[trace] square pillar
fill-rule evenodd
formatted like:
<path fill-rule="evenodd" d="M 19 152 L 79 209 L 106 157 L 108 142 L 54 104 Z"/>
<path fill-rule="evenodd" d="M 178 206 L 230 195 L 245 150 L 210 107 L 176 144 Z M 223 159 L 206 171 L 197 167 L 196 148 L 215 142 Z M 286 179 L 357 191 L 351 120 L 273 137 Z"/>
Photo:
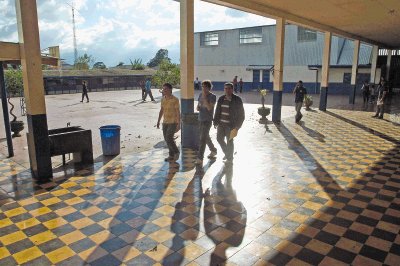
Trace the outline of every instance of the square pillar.
<path fill-rule="evenodd" d="M 389 82 L 390 74 L 391 59 L 392 57 L 392 50 L 389 50 L 388 48 L 387 52 L 388 52 L 387 57 L 386 70 L 386 74 L 385 79 L 388 83 Z"/>
<path fill-rule="evenodd" d="M 354 46 L 353 59 L 352 70 L 351 83 L 351 87 L 349 95 L 349 103 L 354 105 L 355 101 L 356 89 L 356 85 L 358 69 L 359 56 L 360 42 L 359 40 L 354 40 Z"/>
<path fill-rule="evenodd" d="M 370 83 L 374 85 L 376 81 L 376 70 L 378 55 L 378 50 L 379 50 L 377 45 L 374 45 L 372 49 L 371 69 L 370 79 Z"/>
<path fill-rule="evenodd" d="M 24 93 L 26 101 L 26 106 L 28 126 L 28 146 L 31 169 L 34 177 L 41 181 L 47 180 L 52 177 L 52 170 L 46 111 L 42 70 L 42 62 L 40 50 L 38 22 L 36 0 L 16 0 L 16 9 L 21 58 L 21 62 L 23 73 Z"/>
<path fill-rule="evenodd" d="M 281 120 L 282 95 L 283 89 L 283 76 L 284 54 L 285 30 L 285 24 L 286 20 L 283 18 L 277 18 L 276 21 L 276 38 L 274 58 L 274 70 L 273 93 L 273 97 L 272 120 L 274 122 L 280 122 Z"/>
<path fill-rule="evenodd" d="M 325 32 L 324 41 L 324 46 L 322 63 L 321 82 L 320 99 L 319 110 L 324 111 L 326 111 L 327 103 L 328 88 L 329 80 L 329 69 L 330 63 L 331 45 L 332 33 L 330 32 Z"/>
<path fill-rule="evenodd" d="M 180 3 L 180 57 L 181 79 L 180 86 L 181 84 L 181 110 L 183 114 L 188 113 L 194 113 L 194 0 L 181 0 Z"/>

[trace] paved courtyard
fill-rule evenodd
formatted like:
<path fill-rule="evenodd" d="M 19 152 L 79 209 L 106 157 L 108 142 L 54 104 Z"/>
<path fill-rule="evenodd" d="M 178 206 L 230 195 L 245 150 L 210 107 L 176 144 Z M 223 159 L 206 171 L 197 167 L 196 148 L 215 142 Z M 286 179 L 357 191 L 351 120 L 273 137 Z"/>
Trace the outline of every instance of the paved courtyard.
<path fill-rule="evenodd" d="M 91 100 L 89 104 L 79 102 L 79 95 L 47 96 L 49 128 L 65 126 L 67 122 L 93 129 L 96 162 L 92 167 L 78 168 L 55 166 L 53 181 L 43 184 L 35 183 L 23 162 L 2 157 L 0 164 L 0 265 L 223 265 L 383 265 L 398 265 L 400 258 L 400 161 L 399 98 L 393 98 L 385 120 L 371 119 L 372 109 L 358 104 L 349 106 L 345 96 L 330 98 L 327 112 L 321 112 L 316 109 L 306 112 L 300 125 L 295 123 L 291 95 L 284 95 L 281 124 L 258 124 L 258 96 L 254 93 L 244 94 L 247 118 L 235 142 L 236 152 L 233 167 L 224 166 L 220 149 L 216 161 L 205 161 L 203 167 L 194 167 L 195 151 L 184 149 L 177 163 L 165 163 L 163 159 L 167 153 L 161 141 L 161 132 L 154 128 L 159 105 L 150 102 L 140 103 L 138 91 L 90 93 Z M 98 127 L 105 124 L 121 124 L 122 154 L 109 160 L 102 158 L 99 144 Z M 16 151 L 25 149 L 16 145 Z"/>

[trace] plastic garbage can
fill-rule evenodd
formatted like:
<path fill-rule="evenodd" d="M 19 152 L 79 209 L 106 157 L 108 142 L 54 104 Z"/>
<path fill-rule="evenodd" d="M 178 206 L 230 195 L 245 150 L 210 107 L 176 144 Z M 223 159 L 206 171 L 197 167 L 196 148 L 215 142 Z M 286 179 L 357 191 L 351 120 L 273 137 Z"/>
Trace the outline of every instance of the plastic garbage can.
<path fill-rule="evenodd" d="M 102 126 L 100 127 L 100 131 L 102 146 L 103 155 L 109 156 L 114 155 L 118 155 L 120 152 L 120 131 L 121 127 L 117 125 L 105 125 L 107 126 Z"/>
<path fill-rule="evenodd" d="M 189 113 L 185 114 L 182 114 L 182 128 L 181 132 L 182 146 L 184 148 L 188 148 L 192 149 L 197 150 L 199 146 L 199 138 L 200 134 L 199 129 L 198 113 Z"/>

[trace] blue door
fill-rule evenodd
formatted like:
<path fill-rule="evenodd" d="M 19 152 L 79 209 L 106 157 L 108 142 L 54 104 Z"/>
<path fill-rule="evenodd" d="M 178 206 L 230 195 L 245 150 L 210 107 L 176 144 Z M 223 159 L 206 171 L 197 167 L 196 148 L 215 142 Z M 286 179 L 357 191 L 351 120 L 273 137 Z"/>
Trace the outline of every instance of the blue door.
<path fill-rule="evenodd" d="M 260 82 L 260 70 L 253 70 L 253 82 L 252 82 L 253 84 L 252 88 L 253 90 L 257 90 L 262 87 L 262 84 Z"/>
<path fill-rule="evenodd" d="M 269 70 L 263 70 L 262 87 L 265 89 L 272 90 L 272 87 L 270 83 L 270 74 Z"/>

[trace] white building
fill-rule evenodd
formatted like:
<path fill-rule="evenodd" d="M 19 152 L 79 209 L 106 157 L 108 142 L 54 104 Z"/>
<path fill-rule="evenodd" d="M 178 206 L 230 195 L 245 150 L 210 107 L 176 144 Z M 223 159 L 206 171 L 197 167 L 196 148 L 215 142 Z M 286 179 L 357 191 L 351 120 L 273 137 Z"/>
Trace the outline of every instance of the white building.
<path fill-rule="evenodd" d="M 272 91 L 275 39 L 275 25 L 195 33 L 195 75 L 199 80 L 212 79 L 215 90 L 222 90 L 224 82 L 231 82 L 236 75 L 244 81 L 244 91 L 254 90 L 260 88 L 266 88 Z M 283 89 L 285 93 L 291 91 L 298 80 L 302 80 L 310 92 L 319 92 L 321 77 L 321 69 L 324 37 L 322 33 L 299 27 L 295 25 L 286 25 L 284 60 Z M 332 36 L 329 88 L 329 94 L 347 94 L 350 88 L 351 70 L 353 51 L 353 40 Z M 370 65 L 372 54 L 372 46 L 362 43 L 360 47 L 359 60 L 359 68 L 357 80 L 357 84 L 361 84 L 365 80 L 370 81 Z M 377 68 L 377 80 L 379 79 L 381 70 Z"/>

